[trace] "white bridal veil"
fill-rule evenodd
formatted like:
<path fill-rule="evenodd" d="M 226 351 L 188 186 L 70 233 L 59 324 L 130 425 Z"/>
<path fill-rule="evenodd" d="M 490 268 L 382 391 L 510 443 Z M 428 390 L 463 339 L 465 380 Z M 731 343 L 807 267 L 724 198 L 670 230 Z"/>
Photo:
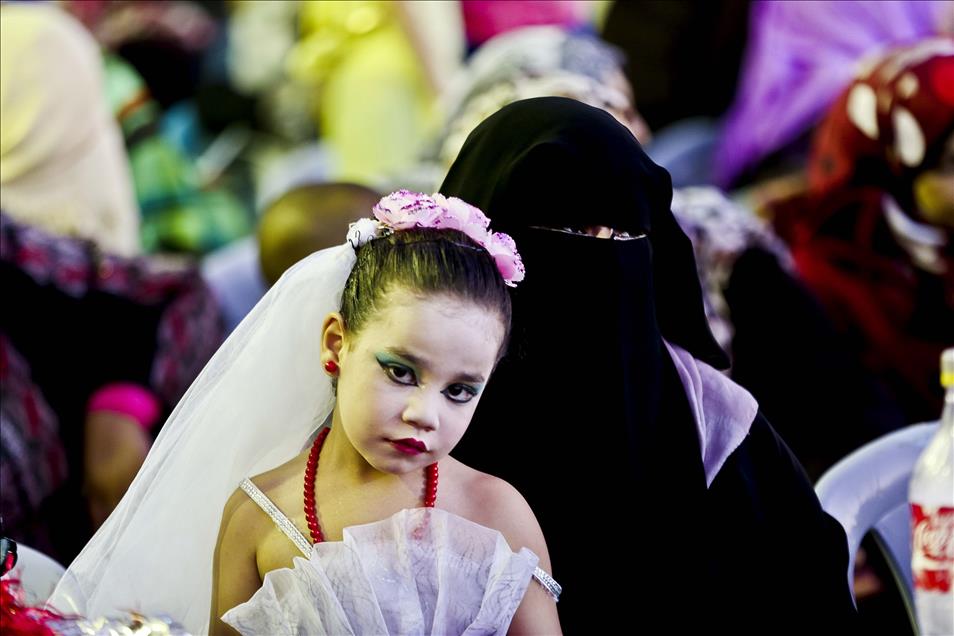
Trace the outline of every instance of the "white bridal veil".
<path fill-rule="evenodd" d="M 343 287 L 356 259 L 354 249 L 347 243 L 316 253 L 291 268 L 246 317 L 203 370 L 165 424 L 143 466 L 122 501 L 69 568 L 49 602 L 61 612 L 96 617 L 127 610 L 169 615 L 192 633 L 207 633 L 210 609 L 213 555 L 223 507 L 242 479 L 271 469 L 297 455 L 332 411 L 334 400 L 331 384 L 320 364 L 320 330 L 325 314 L 339 309 Z"/>

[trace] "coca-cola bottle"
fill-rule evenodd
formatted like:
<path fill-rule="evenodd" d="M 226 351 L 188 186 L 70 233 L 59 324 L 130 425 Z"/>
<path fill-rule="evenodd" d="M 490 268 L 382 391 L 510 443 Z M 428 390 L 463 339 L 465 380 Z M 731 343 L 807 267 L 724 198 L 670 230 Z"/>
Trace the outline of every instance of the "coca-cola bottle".
<path fill-rule="evenodd" d="M 941 378 L 945 391 L 945 400 L 939 429 L 917 461 L 911 479 L 909 495 L 912 518 L 912 568 L 915 592 L 915 607 L 922 635 L 954 635 L 954 528 L 954 348 L 943 351 L 941 363 Z"/>

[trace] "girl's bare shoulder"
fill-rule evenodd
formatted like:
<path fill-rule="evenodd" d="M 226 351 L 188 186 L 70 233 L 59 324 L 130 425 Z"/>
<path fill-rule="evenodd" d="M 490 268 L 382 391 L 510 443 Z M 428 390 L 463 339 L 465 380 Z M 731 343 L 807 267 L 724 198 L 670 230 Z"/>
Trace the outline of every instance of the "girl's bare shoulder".
<path fill-rule="evenodd" d="M 501 532 L 515 551 L 527 546 L 543 559 L 547 554 L 546 545 L 536 517 L 528 503 L 518 490 L 503 479 L 473 469 L 449 457 L 442 462 L 441 471 L 448 474 L 452 482 L 451 490 L 453 497 L 452 506 L 443 506 L 439 498 L 438 505 L 470 520 Z"/>
<path fill-rule="evenodd" d="M 281 511 L 286 503 L 300 499 L 300 487 L 307 453 L 303 453 L 275 468 L 255 476 L 250 477 L 250 481 L 270 499 Z M 255 536 L 261 535 L 270 530 L 273 523 L 255 502 L 236 484 L 236 489 L 226 503 L 223 513 L 223 522 L 237 527 L 240 532 L 247 532 Z"/>

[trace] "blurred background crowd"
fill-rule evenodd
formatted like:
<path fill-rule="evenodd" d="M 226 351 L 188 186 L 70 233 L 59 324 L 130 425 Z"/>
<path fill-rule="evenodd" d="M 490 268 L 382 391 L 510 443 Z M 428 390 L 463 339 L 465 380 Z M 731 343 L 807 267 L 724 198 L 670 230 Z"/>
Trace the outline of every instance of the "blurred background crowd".
<path fill-rule="evenodd" d="M 814 480 L 848 452 L 887 432 L 939 416 L 943 397 L 937 374 L 940 351 L 954 344 L 954 1 L 514 1 L 66 0 L 0 3 L 0 106 L 0 287 L 4 308 L 0 314 L 0 504 L 5 534 L 68 563 L 121 498 L 164 420 L 219 344 L 287 268 L 310 252 L 342 242 L 348 225 L 392 189 L 434 192 L 470 132 L 485 118 L 516 100 L 554 94 L 605 109 L 626 125 L 674 181 L 673 211 L 694 245 L 711 328 L 732 359 L 731 377 L 751 392 Z M 877 556 L 868 544 L 868 559 L 860 559 L 856 590 L 870 622 L 894 620 Z"/>

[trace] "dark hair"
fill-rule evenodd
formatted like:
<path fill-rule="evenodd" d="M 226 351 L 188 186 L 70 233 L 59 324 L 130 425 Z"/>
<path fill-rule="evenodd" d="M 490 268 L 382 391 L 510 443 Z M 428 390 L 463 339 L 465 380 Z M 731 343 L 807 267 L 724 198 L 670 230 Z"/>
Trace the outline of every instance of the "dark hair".
<path fill-rule="evenodd" d="M 382 299 L 392 289 L 401 287 L 420 294 L 444 294 L 474 303 L 498 314 L 504 326 L 504 336 L 497 358 L 501 358 L 509 341 L 511 317 L 511 299 L 506 285 L 489 253 L 459 230 L 421 228 L 399 231 L 371 241 L 357 249 L 357 261 L 347 280 L 342 296 L 341 311 L 345 327 L 356 334 L 379 307 Z"/>

